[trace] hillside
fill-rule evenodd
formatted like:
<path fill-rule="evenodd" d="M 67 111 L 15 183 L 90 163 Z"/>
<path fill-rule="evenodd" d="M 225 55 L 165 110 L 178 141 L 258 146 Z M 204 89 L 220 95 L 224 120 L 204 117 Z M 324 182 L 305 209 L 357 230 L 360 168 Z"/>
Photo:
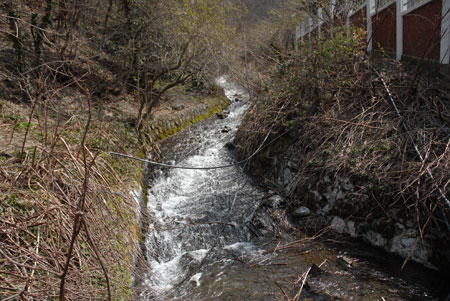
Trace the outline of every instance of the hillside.
<path fill-rule="evenodd" d="M 450 174 L 449 130 L 450 96 L 445 76 L 439 72 L 439 66 L 431 64 L 400 64 L 385 56 L 368 56 L 365 50 L 364 33 L 354 27 L 351 35 L 347 35 L 345 27 L 335 27 L 332 35 L 322 39 L 313 39 L 299 44 L 299 52 L 280 49 L 268 72 L 262 71 L 265 80 L 253 85 L 260 88 L 253 90 L 255 101 L 236 137 L 236 142 L 243 158 L 250 156 L 269 132 L 269 144 L 250 166 L 250 170 L 260 177 L 272 189 L 288 199 L 287 212 L 300 229 L 312 234 L 329 227 L 337 232 L 360 238 L 374 245 L 400 255 L 407 261 L 411 259 L 444 270 L 449 267 L 449 214 L 448 189 Z M 299 213 L 305 207 L 313 213 L 306 218 Z M 265 63 L 262 70 L 269 70 Z"/>
<path fill-rule="evenodd" d="M 152 150 L 156 150 L 154 141 L 177 130 L 164 127 L 156 136 L 147 131 L 154 121 L 170 119 L 194 109 L 193 118 L 204 118 L 211 103 L 221 102 L 214 110 L 222 106 L 223 94 L 213 83 L 220 57 L 220 43 L 229 33 L 224 18 L 231 7 L 224 5 L 207 6 L 201 1 L 191 5 L 189 1 L 111 1 L 104 5 L 94 1 L 30 1 L 8 0 L 1 3 L 0 70 L 0 162 L 1 217 L 0 224 L 0 297 L 10 299 L 62 299 L 73 300 L 102 299 L 131 299 L 135 293 L 133 280 L 137 269 L 146 269 L 141 246 L 144 240 L 139 222 L 138 204 L 143 168 L 140 162 L 111 156 L 110 151 L 144 157 Z M 217 30 L 204 31 L 211 25 Z"/>

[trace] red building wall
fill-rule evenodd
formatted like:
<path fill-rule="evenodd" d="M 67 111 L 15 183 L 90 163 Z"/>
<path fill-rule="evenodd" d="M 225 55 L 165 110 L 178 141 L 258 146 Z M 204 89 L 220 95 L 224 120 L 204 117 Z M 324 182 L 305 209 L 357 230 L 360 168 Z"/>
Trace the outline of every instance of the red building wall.
<path fill-rule="evenodd" d="M 367 30 L 367 21 L 366 23 L 367 17 L 366 12 L 366 8 L 365 6 L 360 9 L 360 10 L 353 14 L 350 18 L 350 24 L 359 28 L 364 29 L 362 30 Z"/>
<path fill-rule="evenodd" d="M 372 41 L 373 49 L 382 49 L 388 52 L 394 52 L 395 54 L 396 48 L 396 4 L 394 3 L 384 9 L 373 16 L 372 17 Z"/>
<path fill-rule="evenodd" d="M 439 60 L 440 56 L 440 20 L 442 8 L 442 0 L 434 0 L 418 8 L 403 16 L 403 54 L 414 56 L 421 58 L 425 53 L 427 58 Z"/>
<path fill-rule="evenodd" d="M 440 56 L 440 26 L 442 11 L 442 0 L 431 0 L 430 2 L 410 12 L 402 17 L 403 25 L 403 55 L 413 56 L 420 58 L 425 55 L 426 58 L 439 60 Z M 380 11 L 371 18 L 372 26 L 372 43 L 373 49 L 382 49 L 387 52 L 396 53 L 396 4 L 393 3 Z M 350 24 L 364 30 L 367 30 L 367 23 L 366 6 L 363 6 L 355 13 L 350 18 Z M 331 25 L 338 26 L 344 21 L 339 14 L 332 22 L 329 21 L 322 24 L 321 29 L 322 37 L 326 38 L 331 35 L 330 31 Z M 318 36 L 317 27 L 311 34 L 314 39 Z M 307 39 L 308 35 L 304 37 Z"/>

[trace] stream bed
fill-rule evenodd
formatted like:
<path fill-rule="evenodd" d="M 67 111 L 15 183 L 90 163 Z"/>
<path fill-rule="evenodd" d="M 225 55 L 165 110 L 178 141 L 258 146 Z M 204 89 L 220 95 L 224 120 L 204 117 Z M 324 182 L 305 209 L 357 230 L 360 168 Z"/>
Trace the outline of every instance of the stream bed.
<path fill-rule="evenodd" d="M 144 276 L 140 300 L 283 300 L 297 296 L 302 300 L 427 300 L 445 299 L 445 278 L 433 271 L 414 264 L 408 264 L 405 270 L 401 271 L 402 261 L 388 254 L 354 241 L 336 242 L 319 238 L 312 239 L 294 230 L 286 231 L 278 229 L 272 215 L 265 212 L 264 205 L 271 196 L 240 166 L 204 170 L 157 168 L 148 179 L 148 211 L 150 222 L 145 243 L 150 273 Z M 224 89 L 231 102 L 228 115 L 199 122 L 186 130 L 166 139 L 161 149 L 165 162 L 173 165 L 191 167 L 215 167 L 229 164 L 237 161 L 232 142 L 241 120 L 249 106 L 246 90 L 222 76 L 217 81 Z M 268 229 L 258 229 L 255 225 L 255 217 L 260 228 L 266 225 Z M 279 220 L 287 220 L 281 215 Z M 283 212 L 271 210 L 276 214 Z"/>

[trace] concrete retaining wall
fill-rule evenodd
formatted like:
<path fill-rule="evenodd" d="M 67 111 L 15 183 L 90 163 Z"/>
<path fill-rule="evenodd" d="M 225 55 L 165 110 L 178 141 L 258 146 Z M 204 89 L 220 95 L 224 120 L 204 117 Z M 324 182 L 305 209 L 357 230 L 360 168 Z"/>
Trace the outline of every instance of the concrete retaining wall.
<path fill-rule="evenodd" d="M 165 115 L 152 121 L 146 126 L 144 131 L 146 139 L 149 144 L 159 141 L 173 134 L 194 123 L 207 118 L 227 108 L 229 104 L 229 100 L 224 95 L 219 97 L 213 98 L 211 100 L 193 107 L 180 111 L 170 115 Z"/>

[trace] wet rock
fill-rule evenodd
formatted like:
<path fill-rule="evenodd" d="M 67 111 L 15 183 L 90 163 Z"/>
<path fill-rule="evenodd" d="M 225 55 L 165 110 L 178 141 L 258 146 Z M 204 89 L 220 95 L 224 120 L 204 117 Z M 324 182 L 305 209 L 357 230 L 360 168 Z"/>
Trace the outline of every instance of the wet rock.
<path fill-rule="evenodd" d="M 237 96 L 236 98 L 235 96 L 234 101 L 237 102 L 241 101 Z"/>
<path fill-rule="evenodd" d="M 351 258 L 347 256 L 342 255 L 338 255 L 336 261 L 337 264 L 343 267 L 352 267 L 357 265 L 358 263 L 358 259 Z"/>
<path fill-rule="evenodd" d="M 224 126 L 221 131 L 223 133 L 227 133 L 231 131 L 231 130 L 228 126 Z"/>
<path fill-rule="evenodd" d="M 300 218 L 309 216 L 311 213 L 310 209 L 304 206 L 301 206 L 293 211 L 292 214 L 295 217 Z"/>
<path fill-rule="evenodd" d="M 325 273 L 325 271 L 315 264 L 314 263 L 311 267 L 308 275 L 312 277 L 315 277 Z"/>
<path fill-rule="evenodd" d="M 219 119 L 224 119 L 228 117 L 229 113 L 229 111 L 221 111 L 223 112 L 216 113 L 216 117 Z"/>
<path fill-rule="evenodd" d="M 247 225 L 251 225 L 251 226 L 250 230 L 257 236 L 265 236 L 270 235 L 270 234 L 275 232 L 274 225 L 272 219 L 268 213 L 267 211 L 258 211 L 255 215 L 252 221 Z"/>
<path fill-rule="evenodd" d="M 234 150 L 236 147 L 236 145 L 232 142 L 228 142 L 223 146 L 226 148 L 230 150 Z"/>
<path fill-rule="evenodd" d="M 280 196 L 278 195 L 274 195 L 269 198 L 267 203 L 269 207 L 273 208 L 277 208 L 281 207 L 284 203 L 284 199 Z"/>

